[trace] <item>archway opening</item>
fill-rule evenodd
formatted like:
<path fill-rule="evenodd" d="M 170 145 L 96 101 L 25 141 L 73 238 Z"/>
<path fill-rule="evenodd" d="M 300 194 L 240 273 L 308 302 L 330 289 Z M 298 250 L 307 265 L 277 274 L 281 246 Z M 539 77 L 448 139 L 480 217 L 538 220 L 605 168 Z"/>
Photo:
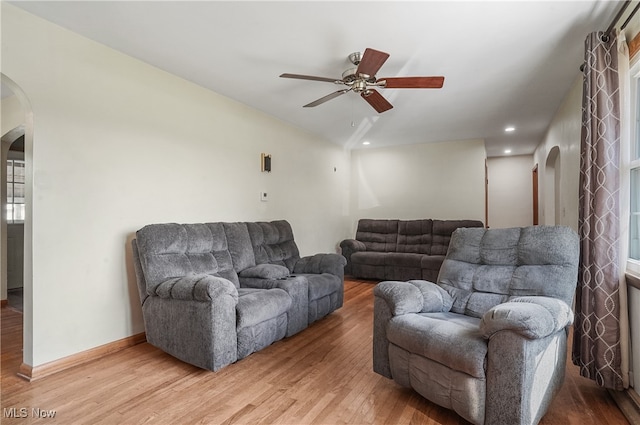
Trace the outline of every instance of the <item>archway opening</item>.
<path fill-rule="evenodd" d="M 561 173 L 560 166 L 560 149 L 555 145 L 549 152 L 545 163 L 544 196 L 545 201 L 544 212 L 544 223 L 548 225 L 553 225 L 560 224 L 561 220 L 560 187 L 560 177 Z"/>
<path fill-rule="evenodd" d="M 2 300 L 7 300 L 8 282 L 7 277 L 8 229 L 8 164 L 11 147 L 18 139 L 22 147 L 22 167 L 19 180 L 22 185 L 20 189 L 20 199 L 22 203 L 19 220 L 13 220 L 16 216 L 12 214 L 12 221 L 20 221 L 23 228 L 21 246 L 11 249 L 22 249 L 22 283 L 23 291 L 22 295 L 23 321 L 23 359 L 20 374 L 30 378 L 33 361 L 33 290 L 32 209 L 32 191 L 33 173 L 32 169 L 33 135 L 33 114 L 31 105 L 25 93 L 20 86 L 4 74 L 0 73 L 2 100 L 2 130 L 0 186 L 2 211 L 0 223 L 0 257 L 2 264 L 2 270 L 0 276 Z"/>

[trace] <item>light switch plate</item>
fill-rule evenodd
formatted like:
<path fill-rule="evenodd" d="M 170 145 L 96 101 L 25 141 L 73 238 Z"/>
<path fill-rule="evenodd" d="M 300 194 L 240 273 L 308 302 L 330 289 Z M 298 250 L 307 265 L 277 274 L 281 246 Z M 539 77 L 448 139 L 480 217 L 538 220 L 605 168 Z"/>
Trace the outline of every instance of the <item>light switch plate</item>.
<path fill-rule="evenodd" d="M 268 201 L 268 197 L 267 192 L 261 192 L 260 195 L 260 199 L 262 202 L 266 202 Z"/>

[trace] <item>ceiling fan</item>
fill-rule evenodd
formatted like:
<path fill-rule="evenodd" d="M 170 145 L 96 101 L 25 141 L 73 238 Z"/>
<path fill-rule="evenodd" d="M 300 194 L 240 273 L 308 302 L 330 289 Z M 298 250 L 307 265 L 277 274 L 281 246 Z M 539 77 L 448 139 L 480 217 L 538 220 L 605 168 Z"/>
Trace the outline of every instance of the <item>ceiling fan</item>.
<path fill-rule="evenodd" d="M 377 78 L 376 74 L 388 58 L 390 54 L 369 48 L 366 48 L 363 54 L 356 52 L 349 55 L 348 60 L 357 67 L 350 68 L 343 72 L 342 79 L 338 79 L 287 73 L 283 73 L 279 77 L 327 82 L 348 86 L 348 87 L 329 94 L 303 106 L 306 107 L 315 107 L 350 91 L 357 93 L 365 100 L 380 114 L 394 107 L 374 88 L 390 89 L 405 88 L 442 88 L 444 81 L 444 76 L 399 77 Z"/>

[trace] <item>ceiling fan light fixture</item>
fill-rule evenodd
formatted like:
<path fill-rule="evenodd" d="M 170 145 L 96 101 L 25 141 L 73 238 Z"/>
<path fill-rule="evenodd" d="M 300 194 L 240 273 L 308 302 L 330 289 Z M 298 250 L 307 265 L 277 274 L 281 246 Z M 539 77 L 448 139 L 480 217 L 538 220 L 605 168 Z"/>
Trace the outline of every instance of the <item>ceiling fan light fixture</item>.
<path fill-rule="evenodd" d="M 355 52 L 348 56 L 349 61 L 357 67 L 348 69 L 343 72 L 341 81 L 331 78 L 297 74 L 284 73 L 279 76 L 283 78 L 290 78 L 334 83 L 340 85 L 344 85 L 349 87 L 322 97 L 304 106 L 305 107 L 314 107 L 333 99 L 349 91 L 357 93 L 379 113 L 392 109 L 394 107 L 374 88 L 389 89 L 442 88 L 445 77 L 388 77 L 377 80 L 376 75 L 390 54 L 367 47 L 363 53 Z"/>
<path fill-rule="evenodd" d="M 360 63 L 362 56 L 361 52 L 354 52 L 349 55 L 348 58 L 351 63 L 357 66 Z"/>

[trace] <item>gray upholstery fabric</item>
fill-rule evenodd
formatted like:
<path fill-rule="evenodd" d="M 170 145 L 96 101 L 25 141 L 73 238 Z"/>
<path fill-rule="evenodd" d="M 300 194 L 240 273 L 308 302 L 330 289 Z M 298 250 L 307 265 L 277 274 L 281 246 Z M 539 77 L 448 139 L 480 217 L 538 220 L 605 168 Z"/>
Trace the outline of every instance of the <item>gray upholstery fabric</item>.
<path fill-rule="evenodd" d="M 289 222 L 281 220 L 273 222 L 248 223 L 156 224 L 146 226 L 138 231 L 132 243 L 134 264 L 148 342 L 184 361 L 206 369 L 217 370 L 283 338 L 300 332 L 313 322 L 341 307 L 343 302 L 343 268 L 346 260 L 338 254 L 318 254 L 300 259 Z M 298 275 L 290 275 L 295 270 Z"/>
<path fill-rule="evenodd" d="M 292 302 L 291 298 L 284 290 L 276 288 L 271 290 L 267 290 L 248 288 L 242 288 L 238 290 L 239 296 L 238 303 L 236 308 L 237 318 L 238 346 L 238 360 L 266 347 L 272 343 L 285 337 L 287 329 L 287 313 L 291 306 Z"/>
<path fill-rule="evenodd" d="M 564 380 L 567 354 L 567 335 L 564 330 L 540 339 L 530 340 L 510 332 L 497 332 L 489 341 L 487 365 L 487 391 L 485 424 L 537 424 L 544 415 L 556 394 L 560 389 Z"/>
<path fill-rule="evenodd" d="M 153 293 L 156 286 L 171 278 L 177 278 L 194 274 L 209 274 L 226 278 L 238 286 L 239 282 L 231 260 L 223 227 L 219 222 L 209 224 L 156 224 L 145 226 L 136 233 L 136 237 L 141 265 L 146 281 L 148 295 Z"/>
<path fill-rule="evenodd" d="M 414 354 L 433 360 L 450 368 L 467 374 L 477 378 L 484 379 L 485 373 L 485 362 L 487 351 L 487 345 L 485 339 L 479 330 L 479 319 L 453 313 L 432 313 L 428 314 L 406 314 L 394 317 L 387 325 L 387 335 L 390 342 Z"/>
<path fill-rule="evenodd" d="M 484 422 L 485 406 L 487 387 L 486 380 L 477 378 L 451 368 L 425 357 L 410 352 L 392 344 L 389 348 L 389 354 L 391 361 L 391 372 L 394 380 L 401 386 L 413 389 L 427 399 L 439 405 L 453 410 L 466 420 L 474 424 L 479 424 L 483 423 L 501 425 L 514 424 L 518 422 Z"/>
<path fill-rule="evenodd" d="M 344 267 L 346 263 L 346 259 L 339 254 L 331 253 L 324 253 L 300 258 L 295 264 L 293 271 L 295 273 L 317 274 L 328 273 L 335 276 L 342 277 L 344 276 Z"/>
<path fill-rule="evenodd" d="M 573 323 L 573 313 L 568 305 L 562 301 L 557 299 L 537 296 L 539 297 L 525 297 L 517 298 L 510 302 L 500 304 L 492 308 L 483 316 L 480 326 L 481 333 L 488 339 L 494 334 L 501 331 L 511 331 L 517 333 L 529 339 L 541 339 L 563 329 Z"/>
<path fill-rule="evenodd" d="M 143 316 L 145 324 L 147 342 L 181 360 L 199 367 L 215 371 L 237 360 L 236 306 L 237 296 L 228 295 L 219 296 L 209 301 L 181 300 L 151 296 L 147 298 L 143 306 Z"/>
<path fill-rule="evenodd" d="M 239 276 L 242 277 L 250 277 L 268 279 L 279 279 L 287 277 L 290 273 L 289 269 L 284 266 L 273 264 L 258 264 L 260 265 L 253 266 L 240 271 Z"/>
<path fill-rule="evenodd" d="M 309 323 L 309 284 L 307 278 L 300 276 L 291 276 L 281 279 L 248 278 L 240 277 L 241 285 L 242 288 L 256 288 L 265 289 L 280 288 L 287 292 L 292 300 L 291 306 L 287 312 L 287 331 L 286 336 L 292 336 L 306 328 Z"/>
<path fill-rule="evenodd" d="M 323 253 L 301 258 L 296 244 L 291 226 L 286 220 L 268 222 L 246 223 L 255 257 L 256 264 L 274 264 L 287 267 L 293 274 L 307 279 L 308 289 L 307 325 L 340 308 L 343 304 L 344 284 L 344 267 L 346 260 L 340 255 L 333 253 Z"/>
<path fill-rule="evenodd" d="M 344 292 L 342 279 L 336 279 L 336 276 L 328 273 L 320 274 L 302 274 L 301 276 L 307 279 L 309 291 L 308 296 L 309 301 L 308 322 L 310 324 L 320 319 L 343 305 L 343 296 Z"/>
<path fill-rule="evenodd" d="M 569 228 L 560 226 L 534 226 L 505 229 L 461 228 L 455 230 L 436 283 L 421 280 L 380 282 L 374 290 L 373 367 L 374 371 L 416 391 L 433 402 L 454 410 L 473 424 L 536 424 L 544 414 L 563 381 L 566 358 L 567 327 L 573 322 L 573 313 L 570 307 L 577 279 L 578 245 L 577 234 Z"/>
<path fill-rule="evenodd" d="M 248 229 L 246 223 L 222 223 L 226 238 L 228 242 L 228 246 L 229 254 L 232 260 L 233 266 L 235 271 L 238 272 L 256 265 L 256 262 L 249 235 Z"/>
<path fill-rule="evenodd" d="M 455 231 L 450 243 L 449 251 L 440 271 L 438 283 L 451 294 L 454 300 L 452 311 L 477 317 L 481 317 L 491 308 L 516 296 L 537 295 L 559 298 L 571 306 L 575 285 L 575 276 L 577 275 L 578 241 L 577 235 L 571 228 L 560 226 L 532 226 L 525 228 L 495 229 L 463 228 Z M 559 281 L 566 284 L 552 284 Z"/>
<path fill-rule="evenodd" d="M 356 238 L 343 240 L 340 244 L 342 255 L 348 260 L 344 268 L 345 273 L 356 277 L 370 279 L 399 280 L 422 279 L 435 281 L 447 251 L 452 232 L 458 227 L 482 227 L 484 223 L 474 220 L 434 220 L 428 219 L 406 220 L 361 219 L 358 223 Z"/>
<path fill-rule="evenodd" d="M 255 260 L 255 264 L 263 264 L 267 263 L 285 266 L 291 271 L 300 257 L 298 249 L 295 243 L 292 229 L 289 223 L 283 220 L 267 222 L 246 223 L 254 253 Z"/>

